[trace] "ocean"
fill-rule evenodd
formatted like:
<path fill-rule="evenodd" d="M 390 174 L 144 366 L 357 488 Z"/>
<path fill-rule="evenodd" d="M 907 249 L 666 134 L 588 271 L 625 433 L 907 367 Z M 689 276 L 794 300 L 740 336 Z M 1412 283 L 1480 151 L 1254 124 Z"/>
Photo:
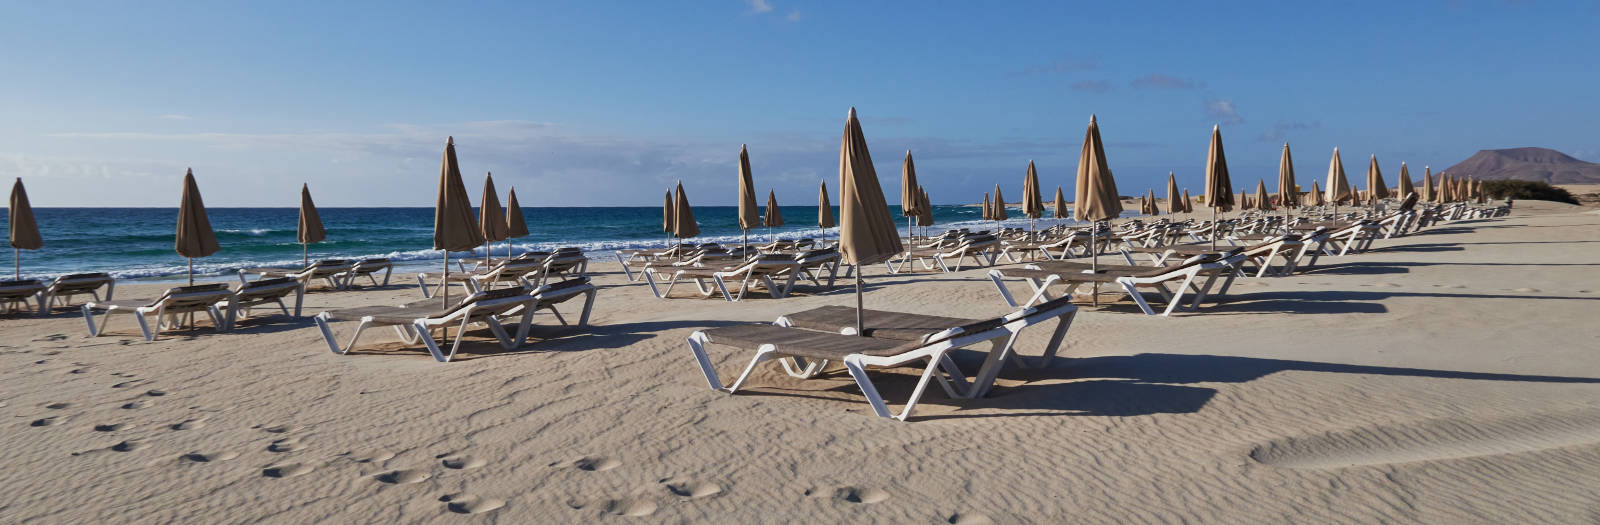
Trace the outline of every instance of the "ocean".
<path fill-rule="evenodd" d="M 121 279 L 168 282 L 186 278 L 187 261 L 173 250 L 177 208 L 34 208 L 44 243 L 43 249 L 22 252 L 23 277 L 50 278 L 61 274 L 94 271 L 107 272 Z M 433 207 L 423 208 L 318 208 L 328 235 L 326 240 L 309 246 L 310 259 L 386 257 L 396 261 L 397 273 L 435 267 L 444 254 L 432 248 Z M 595 258 L 608 257 L 612 251 L 661 246 L 668 241 L 661 229 L 661 207 L 523 207 L 531 235 L 511 241 L 518 252 L 568 246 L 578 246 Z M 300 266 L 301 246 L 296 240 L 298 208 L 209 208 L 208 215 L 222 249 L 214 255 L 194 260 L 197 276 L 232 276 L 239 268 L 263 266 Z M 693 208 L 702 233 L 694 242 L 738 243 L 741 237 L 735 206 L 709 206 Z M 773 231 L 780 238 L 819 238 L 825 233 L 816 226 L 816 205 L 780 207 L 787 224 Z M 972 206 L 948 205 L 934 207 L 935 233 L 950 228 L 994 228 L 995 222 L 979 220 L 980 209 Z M 752 242 L 770 238 L 765 228 L 749 231 Z M 1004 225 L 1027 227 L 1028 220 L 1012 218 Z M 505 254 L 506 242 L 494 244 L 495 254 Z M 904 232 L 898 205 L 890 208 Z M 1057 223 L 1053 219 L 1042 219 L 1040 228 Z M 830 228 L 825 234 L 836 239 L 838 228 Z M 469 255 L 452 252 L 452 258 Z M 0 214 L 0 226 L 8 219 Z M 472 254 L 483 257 L 480 248 Z M 1013 207 L 1011 217 L 1020 215 Z"/>

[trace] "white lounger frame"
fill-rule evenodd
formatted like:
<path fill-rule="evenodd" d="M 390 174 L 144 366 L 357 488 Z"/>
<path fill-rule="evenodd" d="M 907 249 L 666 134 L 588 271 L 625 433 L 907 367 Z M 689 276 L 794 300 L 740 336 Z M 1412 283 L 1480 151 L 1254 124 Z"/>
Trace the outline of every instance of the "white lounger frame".
<path fill-rule="evenodd" d="M 720 292 L 727 302 L 736 302 L 742 299 L 755 280 L 760 279 L 773 299 L 785 298 L 792 290 L 799 272 L 802 268 L 798 261 L 767 259 L 750 261 L 734 269 L 716 272 L 711 275 L 712 284 L 707 286 L 706 277 L 692 276 L 702 297 L 709 297 Z M 702 267 L 672 267 L 668 268 L 646 268 L 644 275 L 653 293 L 657 298 L 666 299 L 683 274 L 690 271 L 707 269 Z M 737 293 L 730 293 L 726 282 L 731 279 L 737 279 L 739 283 Z M 663 276 L 666 285 L 664 289 L 658 286 L 657 278 Z M 773 279 L 774 275 L 786 281 L 780 286 Z"/>
<path fill-rule="evenodd" d="M 328 312 L 323 312 L 314 318 L 326 342 L 334 354 L 345 355 L 351 350 L 367 328 L 375 326 L 392 326 L 403 342 L 410 344 L 423 343 L 437 362 L 450 362 L 459 349 L 469 324 L 479 322 L 486 323 L 502 348 L 509 350 L 518 348 L 525 339 L 530 328 L 534 309 L 525 307 L 537 299 L 531 295 L 518 295 L 511 297 L 480 301 L 440 317 L 420 317 L 403 324 L 377 323 L 371 315 L 361 319 L 356 329 L 345 346 L 340 346 L 329 325 L 331 316 Z M 436 327 L 448 329 L 449 325 L 456 325 L 458 332 L 448 353 L 444 352 L 429 332 Z M 507 333 L 497 316 L 518 308 L 522 307 L 521 323 L 514 338 Z"/>
<path fill-rule="evenodd" d="M 102 335 L 114 314 L 133 314 L 146 341 L 154 341 L 158 331 L 180 326 L 178 315 L 203 312 L 210 316 L 215 329 L 220 332 L 228 331 L 229 324 L 216 305 L 221 301 L 226 301 L 233 292 L 224 288 L 214 291 L 200 291 L 166 295 L 147 305 L 134 307 L 93 302 L 82 305 L 82 310 L 91 338 Z M 147 319 L 152 313 L 158 319 L 157 330 L 152 330 Z M 105 310 L 97 327 L 94 310 Z"/>
<path fill-rule="evenodd" d="M 1047 363 L 1059 346 L 1077 311 L 1076 305 L 1063 303 L 1046 311 L 1028 308 L 1006 315 L 999 327 L 974 333 L 964 333 L 960 327 L 952 328 L 927 337 L 924 341 L 933 341 L 910 351 L 890 356 L 846 355 L 842 362 L 878 416 L 904 421 L 910 416 L 930 381 L 936 377 L 947 395 L 955 399 L 969 399 L 983 397 L 988 393 L 1005 363 L 1014 358 L 1014 348 L 1022 329 L 1053 319 L 1060 318 L 1042 362 Z M 894 368 L 924 360 L 928 361 L 914 390 L 900 413 L 896 414 L 891 411 L 867 374 L 867 368 Z M 750 363 L 731 386 L 724 387 L 705 350 L 709 338 L 699 330 L 688 337 L 690 348 L 711 389 L 735 393 L 760 363 L 778 358 L 791 375 L 797 374 L 773 344 L 760 345 Z M 993 345 L 976 377 L 969 383 L 949 355 L 952 350 L 967 347 L 985 341 L 993 341 Z M 809 377 L 819 371 L 826 361 L 802 367 L 810 372 L 802 377 Z M 936 375 L 942 369 L 944 376 Z"/>

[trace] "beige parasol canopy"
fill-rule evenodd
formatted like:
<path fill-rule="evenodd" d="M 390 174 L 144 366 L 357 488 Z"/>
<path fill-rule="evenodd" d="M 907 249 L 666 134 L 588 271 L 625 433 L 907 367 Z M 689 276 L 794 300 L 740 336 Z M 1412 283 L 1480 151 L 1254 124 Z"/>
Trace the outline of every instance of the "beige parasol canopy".
<path fill-rule="evenodd" d="M 448 137 L 443 156 L 436 204 L 433 249 L 444 250 L 444 279 L 440 282 L 449 283 L 449 251 L 469 251 L 485 243 L 477 223 L 460 172 L 452 137 Z M 449 305 L 449 285 L 441 286 L 443 304 Z"/>
<path fill-rule="evenodd" d="M 908 217 L 908 234 L 911 220 L 920 214 L 919 203 L 920 198 L 919 189 L 914 163 L 911 151 L 907 149 L 902 168 L 902 187 L 901 198 L 902 216 Z"/>
<path fill-rule="evenodd" d="M 934 225 L 934 217 L 933 215 L 931 201 L 926 191 L 925 187 L 919 187 L 919 214 L 916 225 L 926 227 Z"/>
<path fill-rule="evenodd" d="M 1399 174 L 1399 179 L 1396 194 L 1397 199 L 1405 200 L 1410 194 L 1417 193 L 1409 174 L 1407 163 L 1402 162 Z"/>
<path fill-rule="evenodd" d="M 1254 198 L 1252 199 L 1257 209 L 1266 210 L 1272 210 L 1271 202 L 1264 183 L 1264 179 L 1258 179 L 1258 184 Z"/>
<path fill-rule="evenodd" d="M 1300 206 L 1297 183 L 1295 177 L 1291 152 L 1289 144 L 1285 142 L 1281 153 L 1278 182 L 1278 190 L 1277 194 L 1280 205 L 1285 208 L 1285 217 L 1288 218 L 1288 209 Z"/>
<path fill-rule="evenodd" d="M 1044 208 L 1036 170 L 1034 162 L 1030 160 L 1025 176 L 1022 205 L 1023 212 L 1030 220 L 1030 229 L 1033 221 L 1043 217 Z"/>
<path fill-rule="evenodd" d="M 1170 214 L 1180 213 L 1184 212 L 1184 203 L 1180 199 L 1179 191 L 1175 179 L 1175 175 L 1169 171 L 1169 177 L 1166 189 L 1167 201 L 1165 211 Z"/>
<path fill-rule="evenodd" d="M 1187 189 L 1184 189 L 1183 192 L 1183 201 L 1182 201 L 1184 213 L 1193 213 L 1192 200 Z"/>
<path fill-rule="evenodd" d="M 903 247 L 873 166 L 865 137 L 853 106 L 849 111 L 841 142 L 839 171 L 841 192 L 841 234 L 838 250 L 844 263 L 855 265 L 857 309 L 857 334 L 864 334 L 861 276 L 865 265 L 882 262 L 903 251 Z"/>
<path fill-rule="evenodd" d="M 297 230 L 297 241 L 303 245 L 303 265 L 309 265 L 308 254 L 308 244 L 320 242 L 326 238 L 326 232 L 308 189 L 308 184 L 303 183 Z"/>
<path fill-rule="evenodd" d="M 513 186 L 508 192 L 506 207 L 506 239 L 510 239 L 523 237 L 529 235 L 530 233 L 514 188 Z M 512 257 L 512 243 L 507 242 L 508 258 Z"/>
<path fill-rule="evenodd" d="M 1070 217 L 1070 212 L 1061 188 L 1058 185 L 1053 202 L 1053 210 L 1052 217 L 1058 219 L 1065 219 Z"/>
<path fill-rule="evenodd" d="M 1435 188 L 1434 179 L 1431 173 L 1431 167 L 1425 165 L 1425 175 L 1423 183 L 1421 201 L 1426 202 L 1435 202 L 1437 197 Z"/>
<path fill-rule="evenodd" d="M 997 183 L 994 190 L 994 201 L 991 210 L 993 214 L 993 220 L 1000 221 L 1008 220 L 1009 216 L 1006 207 L 1001 191 L 1000 187 Z"/>
<path fill-rule="evenodd" d="M 490 243 L 507 239 L 507 227 L 505 213 L 499 201 L 498 194 L 493 184 L 492 173 L 487 173 L 483 190 L 480 197 L 479 216 L 479 227 L 485 241 L 485 266 L 490 263 Z"/>
<path fill-rule="evenodd" d="M 1326 200 L 1337 207 L 1338 203 L 1352 198 L 1349 185 L 1339 152 L 1338 148 L 1335 148 L 1330 163 L 1327 182 L 1326 195 Z"/>
<path fill-rule="evenodd" d="M 781 214 L 781 210 L 776 200 L 775 190 L 769 190 L 769 196 L 765 211 L 764 222 L 765 226 L 769 228 L 769 240 L 776 240 L 772 229 L 784 225 L 784 220 Z"/>
<path fill-rule="evenodd" d="M 1386 183 L 1382 177 L 1378 162 L 1373 154 L 1370 159 L 1366 182 L 1368 187 L 1365 196 L 1369 204 L 1375 205 L 1381 200 L 1390 196 Z"/>
<path fill-rule="evenodd" d="M 175 239 L 175 249 L 180 255 L 189 259 L 189 282 L 193 285 L 193 259 L 212 255 L 220 249 L 214 232 L 210 225 L 200 192 L 190 168 L 185 176 Z"/>
<path fill-rule="evenodd" d="M 681 240 L 697 236 L 700 232 L 681 181 L 677 182 L 673 207 L 674 216 L 673 223 L 673 236 Z"/>
<path fill-rule="evenodd" d="M 14 278 L 20 280 L 20 251 L 25 249 L 30 250 L 42 249 L 43 243 L 31 206 L 21 179 L 17 178 L 13 186 L 9 201 L 8 212 L 9 240 L 14 250 L 15 261 Z"/>
<path fill-rule="evenodd" d="M 763 219 L 759 212 L 746 145 L 741 145 L 738 170 L 738 217 L 739 227 L 747 233 L 749 229 L 760 228 L 763 224 Z"/>
<path fill-rule="evenodd" d="M 993 220 L 994 214 L 993 214 L 991 201 L 989 193 L 985 191 L 981 211 L 981 218 L 984 220 Z"/>
<path fill-rule="evenodd" d="M 836 226 L 835 219 L 825 181 L 822 181 L 819 191 L 819 203 L 817 224 L 819 228 L 830 228 Z"/>

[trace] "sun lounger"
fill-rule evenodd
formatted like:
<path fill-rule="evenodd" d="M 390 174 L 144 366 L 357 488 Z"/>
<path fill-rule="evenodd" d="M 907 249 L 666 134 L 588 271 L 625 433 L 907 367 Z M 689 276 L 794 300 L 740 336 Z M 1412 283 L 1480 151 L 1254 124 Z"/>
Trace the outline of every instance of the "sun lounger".
<path fill-rule="evenodd" d="M 238 320 L 249 317 L 251 308 L 268 304 L 276 304 L 285 316 L 297 317 L 301 315 L 303 298 L 305 291 L 305 283 L 293 277 L 278 277 L 280 278 L 263 279 L 243 284 L 218 307 L 224 308 L 224 330 L 233 330 Z M 294 293 L 296 306 L 291 314 L 283 300 Z"/>
<path fill-rule="evenodd" d="M 14 311 L 29 310 L 34 311 L 41 315 L 45 313 L 45 304 L 44 293 L 47 287 L 37 280 L 18 280 L 0 281 L 0 310 L 8 313 Z M 34 307 L 29 307 L 28 302 L 31 298 L 34 302 Z"/>
<path fill-rule="evenodd" d="M 978 266 L 993 266 L 1000 252 L 1000 241 L 991 235 L 969 235 L 962 238 L 952 246 L 938 246 L 913 248 L 885 262 L 890 273 L 899 273 L 909 270 L 914 270 L 913 261 L 920 263 L 924 269 L 932 270 L 937 269 L 943 272 L 960 271 L 963 259 L 970 257 Z M 955 264 L 953 268 L 945 261 L 954 260 Z"/>
<path fill-rule="evenodd" d="M 1233 269 L 1244 256 L 1236 250 L 1225 254 L 1214 253 L 1194 256 L 1177 265 L 1152 267 L 1131 265 L 1099 265 L 1097 273 L 1090 273 L 1090 263 L 1058 262 L 1030 264 L 1020 268 L 993 269 L 987 273 L 1009 306 L 1029 305 L 1050 300 L 1049 288 L 1057 283 L 1065 286 L 1064 296 L 1071 296 L 1081 285 L 1112 284 L 1130 296 L 1147 315 L 1158 315 L 1144 298 L 1138 288 L 1154 288 L 1168 305 L 1160 315 L 1168 316 L 1183 304 L 1184 293 L 1193 292 L 1194 297 L 1184 309 L 1196 310 L 1206 297 L 1217 279 L 1224 278 L 1224 290 L 1230 285 L 1234 275 Z M 1022 279 L 1030 285 L 1031 295 L 1025 302 L 1017 303 L 1004 282 L 1009 278 Z M 1178 284 L 1175 291 L 1167 288 L 1168 283 Z"/>
<path fill-rule="evenodd" d="M 825 288 L 832 289 L 838 276 L 838 269 L 840 265 L 841 256 L 835 248 L 822 248 L 799 253 L 794 256 L 802 276 L 812 281 L 814 285 L 822 286 L 819 279 L 824 270 L 828 273 L 828 282 Z"/>
<path fill-rule="evenodd" d="M 526 277 L 535 288 L 556 277 L 568 278 L 585 277 L 589 259 L 577 248 L 561 248 L 546 255 L 540 267 Z"/>
<path fill-rule="evenodd" d="M 97 301 L 113 299 L 115 280 L 107 273 L 79 273 L 59 276 L 48 285 L 44 293 L 45 301 L 44 310 L 47 312 L 58 305 L 67 306 L 72 297 L 82 295 L 89 295 Z M 99 295 L 99 289 L 104 287 L 104 296 Z"/>
<path fill-rule="evenodd" d="M 447 281 L 440 273 L 417 273 L 417 281 L 424 298 L 430 298 L 449 284 L 459 284 L 468 293 L 490 289 L 496 284 L 507 284 L 532 287 L 532 283 L 526 277 L 539 270 L 544 264 L 542 260 L 534 258 L 514 258 L 501 261 L 489 269 L 475 272 L 449 273 Z M 438 282 L 437 286 L 430 287 L 427 283 L 430 278 Z"/>
<path fill-rule="evenodd" d="M 760 363 L 778 358 L 793 375 L 797 375 L 789 360 L 794 360 L 805 377 L 811 376 L 830 360 L 843 363 L 877 415 L 904 421 L 910 416 L 930 381 L 935 379 L 950 398 L 972 398 L 984 396 L 1005 364 L 1014 358 L 1014 346 L 1022 329 L 1054 319 L 1059 320 L 1050 344 L 1051 352 L 1060 343 L 1077 309 L 1064 298 L 1024 309 L 999 318 L 978 321 L 917 316 L 911 318 L 887 319 L 893 312 L 867 312 L 868 336 L 842 334 L 834 329 L 839 311 L 805 312 L 784 317 L 775 325 L 738 325 L 697 331 L 688 338 L 689 347 L 711 389 L 735 393 Z M 921 377 L 900 414 L 893 414 L 866 372 L 870 368 L 895 368 L 908 366 L 922 366 Z M 753 359 L 731 386 L 724 387 L 705 350 L 712 343 L 756 352 Z M 952 351 L 995 340 L 974 380 L 970 383 L 950 355 Z M 890 324 L 901 323 L 902 329 L 876 329 L 880 317 Z M 854 310 L 849 308 L 850 327 L 854 327 Z M 823 330 L 801 329 L 800 325 L 818 326 Z M 938 320 L 952 323 L 934 329 Z"/>
<path fill-rule="evenodd" d="M 487 324 L 503 349 L 517 349 L 526 337 L 537 298 L 521 286 L 474 293 L 447 308 L 434 301 L 421 301 L 407 305 L 390 307 L 384 306 L 337 309 L 322 312 L 314 318 L 332 353 L 343 355 L 348 353 L 368 327 L 393 326 L 401 339 L 408 344 L 423 343 L 437 362 L 449 362 L 460 348 L 468 325 L 476 323 Z M 358 325 L 348 344 L 342 347 L 338 344 L 329 323 L 335 321 L 358 321 Z M 446 337 L 451 325 L 457 326 L 458 333 L 448 353 L 443 351 L 430 333 L 434 328 L 444 328 Z M 508 334 L 498 318 L 513 312 L 521 313 L 521 323 L 515 337 Z"/>
<path fill-rule="evenodd" d="M 113 314 L 133 314 L 146 341 L 153 341 L 159 330 L 181 325 L 178 318 L 182 314 L 205 313 L 211 317 L 213 325 L 217 331 L 225 331 L 230 327 L 216 305 L 227 300 L 234 294 L 225 283 L 172 287 L 154 300 L 113 300 L 88 302 L 81 307 L 91 337 L 102 335 Z M 153 314 L 157 321 L 157 328 L 152 331 L 147 318 Z M 99 326 L 95 321 L 95 312 L 103 312 Z"/>
<path fill-rule="evenodd" d="M 366 277 L 375 286 L 388 286 L 393 269 L 393 263 L 388 258 L 370 258 L 358 261 L 346 272 L 337 277 L 343 281 L 346 288 L 354 286 L 357 278 Z M 374 275 L 380 271 L 384 274 L 384 278 L 380 283 Z"/>
<path fill-rule="evenodd" d="M 761 255 L 753 258 L 737 266 L 720 268 L 685 266 L 677 266 L 645 269 L 645 277 L 655 297 L 666 299 L 678 280 L 692 279 L 703 297 L 709 297 L 719 291 L 728 302 L 740 301 L 751 285 L 758 282 L 764 284 L 770 295 L 776 299 L 786 297 L 792 289 L 801 266 L 794 258 L 781 255 Z M 727 286 L 728 280 L 737 280 L 739 284 L 737 293 L 730 293 Z M 784 284 L 778 285 L 773 278 L 784 279 Z M 664 289 L 659 286 L 658 280 L 666 283 Z"/>
<path fill-rule="evenodd" d="M 334 289 L 343 289 L 347 286 L 343 278 L 355 265 L 347 260 L 337 259 L 318 260 L 305 268 L 242 268 L 238 270 L 238 276 L 241 284 L 248 284 L 247 276 L 254 275 L 259 279 L 269 279 L 287 277 L 295 279 L 308 289 L 312 281 L 322 279 L 328 287 Z"/>
<path fill-rule="evenodd" d="M 1044 256 L 1045 260 L 1058 260 L 1087 254 L 1088 249 L 1087 242 L 1089 233 L 1081 230 L 1070 232 L 1060 236 L 1047 238 L 1035 241 L 1019 241 L 1002 243 L 1004 248 L 1000 255 L 1010 262 L 1020 262 L 1025 258 L 1031 258 L 1032 254 L 1036 252 Z"/>

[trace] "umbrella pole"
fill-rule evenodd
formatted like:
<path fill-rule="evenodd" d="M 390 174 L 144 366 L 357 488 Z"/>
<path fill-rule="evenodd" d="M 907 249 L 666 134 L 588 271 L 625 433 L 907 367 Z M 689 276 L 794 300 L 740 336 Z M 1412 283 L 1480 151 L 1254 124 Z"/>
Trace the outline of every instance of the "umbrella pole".
<path fill-rule="evenodd" d="M 1212 233 L 1210 237 L 1211 241 L 1211 250 L 1215 252 L 1216 246 L 1216 240 L 1220 226 L 1217 216 L 1217 208 L 1213 205 L 1213 215 L 1212 222 L 1213 226 Z"/>
<path fill-rule="evenodd" d="M 449 251 L 447 248 L 444 252 L 444 258 L 443 273 L 440 286 L 441 290 L 442 304 L 448 306 L 448 295 L 449 255 Z"/>
<path fill-rule="evenodd" d="M 20 280 L 20 248 L 14 248 L 15 256 L 15 279 Z"/>
<path fill-rule="evenodd" d="M 1097 223 L 1091 223 L 1090 238 L 1090 250 L 1089 254 L 1091 258 L 1091 274 L 1098 274 L 1097 267 L 1096 236 L 1097 238 Z M 1098 281 L 1093 283 L 1092 292 L 1092 302 L 1093 306 L 1098 307 Z"/>
<path fill-rule="evenodd" d="M 492 245 L 490 242 L 486 241 L 485 246 L 485 254 L 484 267 L 486 268 L 490 267 L 491 263 L 491 253 L 490 248 Z"/>
<path fill-rule="evenodd" d="M 855 273 L 855 281 L 857 305 L 856 320 L 856 335 L 860 336 L 864 336 L 864 318 L 863 309 L 861 268 L 858 263 Z"/>
<path fill-rule="evenodd" d="M 302 243 L 303 251 L 303 267 L 309 266 L 308 257 L 308 243 Z"/>

